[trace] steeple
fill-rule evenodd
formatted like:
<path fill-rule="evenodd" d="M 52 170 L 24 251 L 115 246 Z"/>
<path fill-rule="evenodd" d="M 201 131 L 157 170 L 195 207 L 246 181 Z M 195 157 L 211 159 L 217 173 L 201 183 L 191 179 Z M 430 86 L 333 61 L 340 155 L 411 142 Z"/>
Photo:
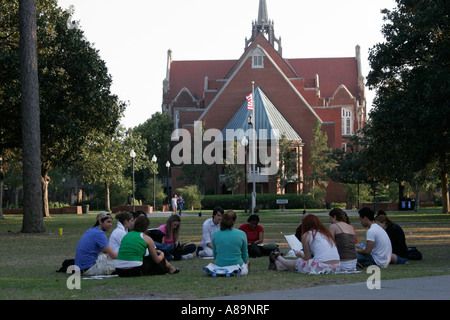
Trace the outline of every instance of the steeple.
<path fill-rule="evenodd" d="M 276 42 L 278 46 L 277 52 L 278 51 L 280 55 L 282 54 L 281 37 L 277 39 L 274 32 L 274 24 L 273 20 L 269 20 L 266 0 L 260 0 L 259 3 L 258 16 L 258 20 L 252 22 L 252 35 L 250 39 L 251 40 L 245 39 L 245 51 L 254 40 L 255 40 L 259 33 L 265 34 L 270 44 L 274 46 Z"/>
<path fill-rule="evenodd" d="M 260 25 L 268 22 L 268 17 L 267 4 L 265 0 L 260 0 L 259 4 L 258 17 L 258 24 L 260 24 Z"/>

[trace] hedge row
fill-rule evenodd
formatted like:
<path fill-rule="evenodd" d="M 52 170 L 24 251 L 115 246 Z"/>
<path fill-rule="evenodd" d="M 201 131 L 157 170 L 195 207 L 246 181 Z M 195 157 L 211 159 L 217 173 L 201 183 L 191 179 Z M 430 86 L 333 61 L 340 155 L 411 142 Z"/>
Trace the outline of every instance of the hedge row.
<path fill-rule="evenodd" d="M 280 207 L 276 202 L 277 199 L 287 199 L 288 203 L 285 209 L 302 209 L 321 208 L 321 203 L 313 198 L 312 196 L 304 194 L 296 195 L 298 194 L 257 194 L 256 199 L 256 205 L 258 209 L 277 209 Z M 241 193 L 236 195 L 205 195 L 202 200 L 202 209 L 211 210 L 216 206 L 220 206 L 225 209 L 245 209 L 245 196 Z M 251 206 L 251 194 L 247 195 L 249 209 Z"/>

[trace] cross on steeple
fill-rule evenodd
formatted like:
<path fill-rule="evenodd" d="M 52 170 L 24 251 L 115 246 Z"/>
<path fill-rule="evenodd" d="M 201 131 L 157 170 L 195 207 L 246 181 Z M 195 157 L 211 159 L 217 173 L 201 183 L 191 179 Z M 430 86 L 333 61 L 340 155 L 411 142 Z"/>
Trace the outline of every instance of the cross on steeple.
<path fill-rule="evenodd" d="M 281 37 L 277 39 L 274 32 L 274 24 L 273 20 L 269 20 L 266 0 L 260 0 L 259 3 L 258 16 L 258 20 L 252 22 L 252 35 L 250 39 L 251 40 L 245 39 L 245 48 L 246 50 L 249 46 L 255 39 L 259 33 L 264 33 L 267 37 L 269 42 L 273 47 L 277 42 L 278 47 L 277 51 L 278 51 L 280 55 L 282 54 Z"/>

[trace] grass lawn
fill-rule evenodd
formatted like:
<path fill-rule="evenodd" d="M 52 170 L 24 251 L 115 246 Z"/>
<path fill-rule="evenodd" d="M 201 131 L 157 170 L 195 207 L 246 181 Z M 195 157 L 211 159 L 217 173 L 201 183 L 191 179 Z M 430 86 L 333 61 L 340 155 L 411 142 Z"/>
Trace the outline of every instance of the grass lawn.
<path fill-rule="evenodd" d="M 53 300 L 116 299 L 193 299 L 286 289 L 366 281 L 369 275 L 365 271 L 355 274 L 327 275 L 305 275 L 292 272 L 268 271 L 268 257 L 250 259 L 250 274 L 246 277 L 228 278 L 209 278 L 200 269 L 212 261 L 198 258 L 172 262 L 182 271 L 178 274 L 124 279 L 118 277 L 100 280 L 81 280 L 81 289 L 68 289 L 66 284 L 69 274 L 56 273 L 64 259 L 73 258 L 78 241 L 84 232 L 95 223 L 95 214 L 82 215 L 55 215 L 44 220 L 47 232 L 43 234 L 20 234 L 22 216 L 6 215 L 4 220 L 0 220 L 0 300 L 25 300 L 38 299 Z M 415 277 L 445 275 L 450 274 L 450 215 L 440 214 L 440 208 L 426 208 L 417 212 L 388 212 L 390 219 L 399 224 L 405 232 L 408 246 L 416 246 L 423 253 L 423 261 L 411 261 L 406 265 L 392 265 L 381 271 L 382 280 Z M 265 228 L 265 243 L 278 243 L 282 252 L 287 253 L 288 247 L 283 234 L 292 234 L 302 219 L 301 210 L 291 210 L 282 213 L 275 210 L 260 212 L 260 224 Z M 202 224 L 210 215 L 209 211 L 200 217 L 195 213 L 187 211 L 182 217 L 181 241 L 191 241 L 197 244 L 201 242 Z M 358 216 L 350 216 L 352 224 L 356 227 L 359 242 L 365 242 L 365 231 L 360 224 Z M 151 227 L 157 227 L 165 222 L 166 218 L 150 217 Z M 247 217 L 242 211 L 238 211 L 238 225 L 246 222 Z M 328 215 L 318 214 L 325 224 L 329 225 Z M 58 233 L 58 228 L 63 228 L 63 236 Z M 115 228 L 116 220 L 107 236 Z"/>

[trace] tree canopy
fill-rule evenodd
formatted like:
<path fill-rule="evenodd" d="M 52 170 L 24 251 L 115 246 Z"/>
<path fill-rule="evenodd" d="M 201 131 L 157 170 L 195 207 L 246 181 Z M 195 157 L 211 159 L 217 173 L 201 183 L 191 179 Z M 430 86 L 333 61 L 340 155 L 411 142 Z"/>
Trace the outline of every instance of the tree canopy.
<path fill-rule="evenodd" d="M 396 0 L 398 6 L 391 11 L 386 9 L 382 11 L 385 23 L 381 29 L 386 42 L 376 44 L 370 51 L 369 58 L 371 69 L 367 81 L 368 87 L 376 90 L 373 109 L 370 115 L 370 122 L 364 129 L 369 146 L 365 160 L 373 163 L 370 167 L 380 175 L 394 176 L 399 180 L 404 180 L 436 161 L 439 163 L 443 200 L 443 211 L 448 212 L 448 177 L 450 156 L 449 115 L 447 103 L 450 97 L 449 75 L 450 37 L 448 16 L 449 12 L 448 1 L 442 0 Z"/>
<path fill-rule="evenodd" d="M 59 8 L 56 0 L 43 0 L 38 2 L 36 10 L 37 22 L 37 34 L 39 86 L 42 180 L 44 187 L 44 205 L 45 201 L 45 189 L 49 180 L 48 173 L 52 168 L 64 163 L 73 162 L 79 157 L 81 148 L 92 131 L 112 134 L 118 125 L 125 106 L 110 90 L 112 82 L 105 63 L 100 57 L 99 53 L 85 37 L 82 30 L 67 26 L 70 19 L 70 13 Z M 0 24 L 0 149 L 15 147 L 21 147 L 20 114 L 20 92 L 18 12 L 18 0 L 0 2 L 0 12 L 2 17 Z"/>

